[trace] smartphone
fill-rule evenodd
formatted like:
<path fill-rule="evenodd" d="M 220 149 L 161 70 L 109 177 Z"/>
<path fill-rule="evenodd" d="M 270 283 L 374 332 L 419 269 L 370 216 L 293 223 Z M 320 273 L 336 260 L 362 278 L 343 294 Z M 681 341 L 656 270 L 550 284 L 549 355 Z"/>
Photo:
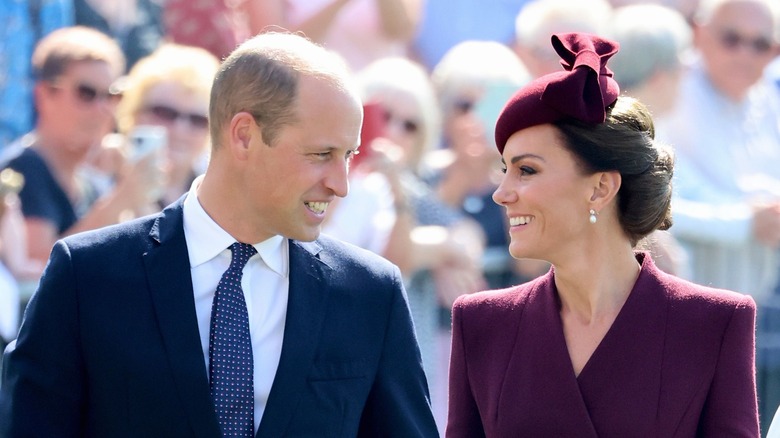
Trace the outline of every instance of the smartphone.
<path fill-rule="evenodd" d="M 132 148 L 130 156 L 134 162 L 153 153 L 160 154 L 162 150 L 167 144 L 167 130 L 165 127 L 149 125 L 138 125 L 132 129 L 128 136 Z"/>
<path fill-rule="evenodd" d="M 356 166 L 360 163 L 365 161 L 369 158 L 373 151 L 370 146 L 373 140 L 384 135 L 386 120 L 383 106 L 378 102 L 372 101 L 363 104 L 364 117 L 361 132 L 361 145 L 358 150 L 359 152 L 353 159 L 352 165 Z"/>

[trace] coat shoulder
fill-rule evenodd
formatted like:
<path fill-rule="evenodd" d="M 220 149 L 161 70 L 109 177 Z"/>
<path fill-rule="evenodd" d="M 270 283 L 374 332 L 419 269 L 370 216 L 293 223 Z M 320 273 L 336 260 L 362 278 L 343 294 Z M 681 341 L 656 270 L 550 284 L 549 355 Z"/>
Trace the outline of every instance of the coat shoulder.
<path fill-rule="evenodd" d="M 455 302 L 453 306 L 454 311 L 465 313 L 478 313 L 489 317 L 508 312 L 512 313 L 520 309 L 530 300 L 550 287 L 552 280 L 551 274 L 549 273 L 522 284 L 513 286 L 507 288 L 483 291 L 459 297 Z"/>
<path fill-rule="evenodd" d="M 672 308 L 680 307 L 685 308 L 698 308 L 703 313 L 723 311 L 730 312 L 737 308 L 745 308 L 755 311 L 756 306 L 755 302 L 751 296 L 734 291 L 701 285 L 667 274 L 660 273 L 659 280 L 667 291 Z"/>

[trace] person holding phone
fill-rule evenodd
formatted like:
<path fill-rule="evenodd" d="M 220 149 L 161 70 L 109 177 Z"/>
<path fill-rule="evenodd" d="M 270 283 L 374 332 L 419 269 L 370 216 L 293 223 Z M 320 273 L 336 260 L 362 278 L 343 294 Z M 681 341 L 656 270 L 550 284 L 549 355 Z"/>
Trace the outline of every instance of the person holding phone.
<path fill-rule="evenodd" d="M 149 160 L 142 160 L 127 168 L 116 185 L 103 193 L 83 171 L 90 155 L 100 144 L 104 136 L 113 129 L 115 111 L 121 95 L 115 84 L 125 68 L 124 56 L 116 42 L 101 32 L 85 27 L 75 26 L 58 29 L 42 39 L 35 49 L 32 60 L 36 78 L 35 101 L 38 117 L 34 130 L 9 147 L 0 166 L 12 168 L 24 176 L 25 184 L 19 194 L 28 240 L 29 258 L 45 263 L 55 241 L 61 237 L 119 222 L 121 213 L 149 202 L 147 196 L 155 171 Z"/>
<path fill-rule="evenodd" d="M 123 98 L 117 108 L 117 123 L 120 133 L 129 138 L 127 155 L 132 159 L 143 158 L 149 151 L 147 147 L 161 146 L 154 152 L 159 165 L 163 170 L 162 180 L 153 197 L 153 202 L 134 212 L 138 215 L 157 211 L 174 201 L 187 191 L 195 177 L 203 173 L 207 159 L 209 139 L 208 132 L 208 115 L 209 95 L 213 79 L 219 66 L 219 60 L 205 49 L 170 43 L 161 46 L 152 53 L 138 61 L 130 71 L 124 83 Z"/>

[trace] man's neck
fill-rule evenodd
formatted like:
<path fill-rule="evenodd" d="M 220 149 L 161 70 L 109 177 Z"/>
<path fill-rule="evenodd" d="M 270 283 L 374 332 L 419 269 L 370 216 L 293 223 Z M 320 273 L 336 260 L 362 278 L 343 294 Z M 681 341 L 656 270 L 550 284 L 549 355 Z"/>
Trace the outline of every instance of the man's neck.
<path fill-rule="evenodd" d="M 74 152 L 84 148 L 77 148 L 70 144 L 60 136 L 54 135 L 43 126 L 38 126 L 36 131 L 37 135 L 36 141 L 33 143 L 33 147 L 43 158 L 53 173 L 56 179 L 65 187 L 69 186 L 75 176 L 77 170 L 84 159 L 84 154 Z"/>

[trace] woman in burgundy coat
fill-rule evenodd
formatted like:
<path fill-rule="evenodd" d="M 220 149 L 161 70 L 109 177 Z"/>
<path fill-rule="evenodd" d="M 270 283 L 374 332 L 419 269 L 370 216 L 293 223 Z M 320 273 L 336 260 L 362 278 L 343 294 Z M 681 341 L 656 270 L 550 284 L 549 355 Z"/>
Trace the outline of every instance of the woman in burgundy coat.
<path fill-rule="evenodd" d="M 554 266 L 539 279 L 516 287 L 464 296 L 454 304 L 448 437 L 755 437 L 759 435 L 754 373 L 754 332 L 755 304 L 749 296 L 693 284 L 657 270 L 649 253 L 636 250 L 638 242 L 653 231 L 671 227 L 670 207 L 673 152 L 655 143 L 652 120 L 646 108 L 634 99 L 622 96 L 605 62 L 617 51 L 617 44 L 588 34 L 561 34 L 551 38 L 565 70 L 539 78 L 518 91 L 506 105 L 496 125 L 496 142 L 506 167 L 505 176 L 492 197 L 506 209 L 510 224 L 510 254 L 516 258 L 544 259 Z"/>

